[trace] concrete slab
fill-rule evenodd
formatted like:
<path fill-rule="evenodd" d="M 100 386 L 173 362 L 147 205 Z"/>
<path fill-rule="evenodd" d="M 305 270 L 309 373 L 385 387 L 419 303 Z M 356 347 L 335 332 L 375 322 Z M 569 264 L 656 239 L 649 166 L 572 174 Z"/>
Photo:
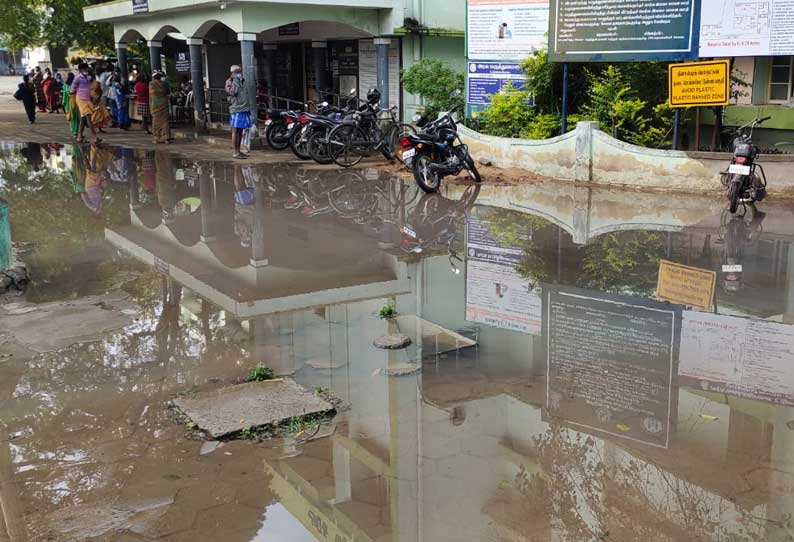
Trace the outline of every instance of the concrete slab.
<path fill-rule="evenodd" d="M 174 400 L 174 404 L 200 428 L 216 439 L 245 429 L 278 423 L 296 416 L 327 412 L 334 408 L 331 404 L 288 379 L 278 379 L 269 381 L 249 383 L 227 387 Z"/>

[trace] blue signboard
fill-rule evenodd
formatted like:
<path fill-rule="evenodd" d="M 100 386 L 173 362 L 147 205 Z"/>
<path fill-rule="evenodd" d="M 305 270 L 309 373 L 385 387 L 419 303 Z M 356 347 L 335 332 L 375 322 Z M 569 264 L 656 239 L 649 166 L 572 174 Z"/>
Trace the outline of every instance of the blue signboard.
<path fill-rule="evenodd" d="M 661 1 L 657 0 L 604 0 L 598 3 L 589 4 L 580 0 L 551 0 L 549 24 L 549 58 L 553 61 L 570 62 L 656 60 L 688 60 L 698 57 L 700 0 Z"/>
<path fill-rule="evenodd" d="M 467 103 L 471 106 L 486 106 L 490 104 L 492 95 L 497 93 L 510 82 L 518 89 L 523 89 L 525 84 L 525 74 L 518 63 L 480 62 L 470 61 L 468 65 Z"/>

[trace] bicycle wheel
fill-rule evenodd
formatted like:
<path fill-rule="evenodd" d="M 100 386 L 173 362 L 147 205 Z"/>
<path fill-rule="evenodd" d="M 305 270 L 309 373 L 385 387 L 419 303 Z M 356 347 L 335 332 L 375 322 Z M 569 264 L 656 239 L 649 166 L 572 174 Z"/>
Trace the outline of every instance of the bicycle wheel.
<path fill-rule="evenodd" d="M 363 142 L 367 140 L 364 131 L 359 127 L 351 127 L 344 136 L 343 141 L 343 145 L 334 158 L 334 162 L 339 166 L 347 168 L 352 167 L 360 163 L 364 156 L 362 149 Z M 336 144 L 335 139 L 332 139 L 330 144 Z"/>

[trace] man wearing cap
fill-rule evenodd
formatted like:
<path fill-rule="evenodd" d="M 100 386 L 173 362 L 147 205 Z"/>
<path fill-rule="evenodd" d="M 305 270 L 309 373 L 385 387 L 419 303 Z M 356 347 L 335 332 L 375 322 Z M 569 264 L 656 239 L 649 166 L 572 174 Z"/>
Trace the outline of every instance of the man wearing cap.
<path fill-rule="evenodd" d="M 244 130 L 251 128 L 252 124 L 250 108 L 250 98 L 242 74 L 242 68 L 238 65 L 231 65 L 230 70 L 231 74 L 225 85 L 225 89 L 228 96 L 230 119 L 230 123 L 232 130 L 232 138 L 234 150 L 233 158 L 246 159 L 249 156 L 240 150 L 241 143 Z"/>

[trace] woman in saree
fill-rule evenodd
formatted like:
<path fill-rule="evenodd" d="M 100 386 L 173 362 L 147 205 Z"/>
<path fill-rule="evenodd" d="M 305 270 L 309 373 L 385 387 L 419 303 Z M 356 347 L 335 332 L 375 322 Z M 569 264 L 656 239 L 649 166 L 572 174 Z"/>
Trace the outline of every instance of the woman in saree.
<path fill-rule="evenodd" d="M 171 139 L 169 120 L 170 90 L 167 82 L 163 78 L 163 74 L 157 71 L 153 76 L 152 80 L 149 85 L 149 106 L 152 117 L 153 140 L 155 144 L 164 143 L 169 144 Z"/>
<path fill-rule="evenodd" d="M 91 89 L 90 91 L 91 99 L 94 109 L 91 118 L 91 122 L 98 132 L 102 133 L 106 132 L 102 129 L 110 124 L 110 115 L 102 100 L 102 87 L 98 80 L 94 78 L 91 83 Z"/>
<path fill-rule="evenodd" d="M 66 114 L 66 118 L 69 122 L 70 132 L 72 136 L 76 138 L 78 135 L 80 123 L 80 113 L 75 94 L 71 93 L 71 87 L 75 77 L 74 73 L 70 72 L 67 77 L 62 90 L 62 108 Z"/>

